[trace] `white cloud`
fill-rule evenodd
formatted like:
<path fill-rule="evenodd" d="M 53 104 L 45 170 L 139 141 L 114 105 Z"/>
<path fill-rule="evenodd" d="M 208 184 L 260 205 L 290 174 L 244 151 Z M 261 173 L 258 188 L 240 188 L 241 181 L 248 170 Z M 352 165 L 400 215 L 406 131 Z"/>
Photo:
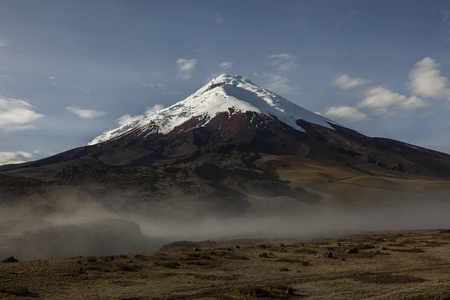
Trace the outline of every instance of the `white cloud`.
<path fill-rule="evenodd" d="M 441 98 L 445 99 L 450 100 L 450 89 L 446 86 L 448 79 L 440 74 L 438 67 L 439 66 L 434 60 L 429 57 L 425 57 L 425 58 L 415 64 L 415 66 L 410 73 L 410 81 L 408 85 L 412 92 L 422 97 Z"/>
<path fill-rule="evenodd" d="M 398 105 L 400 108 L 409 109 L 417 108 L 426 106 L 429 104 L 420 98 L 416 96 L 411 96 L 403 101 L 403 102 L 398 103 Z"/>
<path fill-rule="evenodd" d="M 287 53 L 281 53 L 283 54 L 270 55 L 269 58 L 271 61 L 270 65 L 276 66 L 278 71 L 281 72 L 290 71 L 296 68 L 297 66 L 297 62 L 296 64 L 297 57 Z"/>
<path fill-rule="evenodd" d="M 17 152 L 0 152 L 0 165 L 9 164 L 21 163 L 29 160 L 32 158 L 33 154 L 28 152 L 19 151 Z"/>
<path fill-rule="evenodd" d="M 227 70 L 225 69 L 230 69 L 232 67 L 233 63 L 234 62 L 223 62 L 218 66 L 221 68 Z"/>
<path fill-rule="evenodd" d="M 182 80 L 186 80 L 190 79 L 197 63 L 197 59 L 187 59 L 181 58 L 176 61 L 176 63 L 178 67 L 178 78 Z"/>
<path fill-rule="evenodd" d="M 7 45 L 7 43 L 5 39 L 1 39 L 0 37 L 0 49 L 2 47 L 6 47 Z"/>
<path fill-rule="evenodd" d="M 388 89 L 383 87 L 375 87 L 370 89 L 366 93 L 366 97 L 362 101 L 358 103 L 358 107 L 364 107 L 374 109 L 377 113 L 386 115 L 391 113 L 386 109 L 389 107 L 395 107 L 405 109 L 412 109 L 422 107 L 428 105 L 427 103 L 417 96 L 413 96 L 408 98 L 406 96 L 396 93 L 395 93 Z"/>
<path fill-rule="evenodd" d="M 83 119 L 93 119 L 101 116 L 106 115 L 106 112 L 93 110 L 80 108 L 76 106 L 70 106 L 66 108 L 66 112 L 67 111 L 74 114 Z"/>
<path fill-rule="evenodd" d="M 17 99 L 0 97 L 0 130 L 13 131 L 18 130 L 33 129 L 35 126 L 31 125 L 26 124 L 40 118 L 44 116 L 34 111 L 36 108 L 27 101 Z"/>
<path fill-rule="evenodd" d="M 338 76 L 331 81 L 332 85 L 341 89 L 351 89 L 369 82 L 371 81 L 359 78 L 350 78 L 348 75 L 344 74 L 339 76 Z"/>
<path fill-rule="evenodd" d="M 197 59 L 189 59 L 191 60 L 181 58 L 176 61 L 179 71 L 186 72 L 190 72 L 194 69 L 197 62 Z"/>
<path fill-rule="evenodd" d="M 353 107 L 347 106 L 340 106 L 338 107 L 331 107 L 326 110 L 323 114 L 323 115 L 332 119 L 335 118 L 341 119 L 345 120 L 349 122 L 356 122 L 360 121 L 369 120 L 369 117 L 364 113 Z"/>
<path fill-rule="evenodd" d="M 269 90 L 282 94 L 291 92 L 295 90 L 299 90 L 301 88 L 299 87 L 291 86 L 288 79 L 282 76 L 275 74 L 264 74 L 262 77 L 266 78 L 267 83 L 265 85 Z"/>
<path fill-rule="evenodd" d="M 397 93 L 395 93 L 390 90 L 383 87 L 376 87 L 369 89 L 366 93 L 366 98 L 358 104 L 359 107 L 378 108 L 385 108 L 396 104 L 405 101 L 406 97 Z"/>

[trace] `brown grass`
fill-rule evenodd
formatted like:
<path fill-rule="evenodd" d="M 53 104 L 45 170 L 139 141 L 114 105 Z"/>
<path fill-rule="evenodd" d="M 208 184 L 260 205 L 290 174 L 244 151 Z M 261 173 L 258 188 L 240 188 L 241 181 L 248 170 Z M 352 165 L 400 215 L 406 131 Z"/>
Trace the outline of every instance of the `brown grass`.
<path fill-rule="evenodd" d="M 448 299 L 450 288 L 447 284 L 450 272 L 450 235 L 436 231 L 403 232 L 399 235 L 387 233 L 354 236 L 339 240 L 315 241 L 277 246 L 267 244 L 263 247 L 256 246 L 222 249 L 200 248 L 195 251 L 191 250 L 95 257 L 80 257 L 49 261 L 34 261 L 11 263 L 0 263 L 0 299 L 172 299 L 324 299 L 362 299 L 366 298 L 391 299 Z M 345 250 L 359 244 L 358 253 L 346 255 Z M 326 258 L 322 254 L 333 251 L 333 258 Z M 364 246 L 376 241 L 374 248 Z M 393 247 L 393 243 L 406 245 Z M 380 251 L 384 246 L 388 249 Z"/>

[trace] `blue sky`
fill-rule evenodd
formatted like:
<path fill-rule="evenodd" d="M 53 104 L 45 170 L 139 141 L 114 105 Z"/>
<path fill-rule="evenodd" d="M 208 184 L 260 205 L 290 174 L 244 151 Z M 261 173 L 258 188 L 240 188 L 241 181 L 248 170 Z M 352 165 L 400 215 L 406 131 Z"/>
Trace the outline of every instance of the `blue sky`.
<path fill-rule="evenodd" d="M 129 116 L 137 115 L 156 105 L 169 106 L 187 97 L 212 78 L 222 73 L 239 74 L 305 108 L 323 115 L 366 135 L 391 138 L 422 146 L 450 151 L 450 24 L 450 1 L 380 0 L 295 0 L 270 1 L 262 0 L 168 0 L 164 1 L 114 0 L 78 1 L 60 0 L 0 0 L 0 163 L 33 160 L 83 145 L 106 130 L 114 128 Z"/>

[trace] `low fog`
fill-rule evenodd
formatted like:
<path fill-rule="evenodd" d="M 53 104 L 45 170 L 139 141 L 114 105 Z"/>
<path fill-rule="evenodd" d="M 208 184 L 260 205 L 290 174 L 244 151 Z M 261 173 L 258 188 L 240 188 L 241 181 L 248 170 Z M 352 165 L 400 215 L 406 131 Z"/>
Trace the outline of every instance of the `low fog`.
<path fill-rule="evenodd" d="M 314 209 L 297 217 L 283 216 L 278 211 L 276 215 L 265 215 L 234 218 L 220 217 L 175 221 L 169 218 L 156 220 L 145 218 L 129 218 L 103 211 L 99 207 L 78 211 L 67 216 L 60 214 L 49 217 L 33 216 L 29 213 L 22 216 L 6 219 L 5 215 L 14 216 L 14 212 L 5 207 L 1 210 L 2 220 L 0 224 L 0 260 L 12 256 L 21 260 L 56 259 L 79 256 L 101 256 L 158 251 L 162 245 L 176 241 L 193 241 L 210 240 L 223 241 L 229 239 L 286 239 L 299 241 L 316 238 L 329 238 L 373 231 L 385 231 L 450 228 L 450 203 L 429 200 L 392 203 L 382 207 L 368 206 L 359 209 L 328 206 Z"/>

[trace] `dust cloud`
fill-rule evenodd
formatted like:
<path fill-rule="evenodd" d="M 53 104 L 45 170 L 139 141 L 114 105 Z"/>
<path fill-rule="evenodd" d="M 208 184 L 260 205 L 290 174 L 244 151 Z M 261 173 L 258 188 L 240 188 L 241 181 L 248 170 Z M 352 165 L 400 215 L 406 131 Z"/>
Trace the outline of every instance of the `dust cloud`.
<path fill-rule="evenodd" d="M 157 251 L 163 244 L 183 240 L 195 241 L 206 240 L 221 240 L 241 238 L 251 239 L 266 238 L 280 238 L 302 240 L 321 237 L 332 237 L 372 231 L 384 231 L 450 228 L 450 203 L 443 201 L 404 201 L 386 204 L 382 206 L 368 205 L 360 208 L 336 206 L 315 207 L 306 213 L 293 217 L 292 213 L 284 215 L 278 211 L 275 215 L 268 214 L 235 218 L 216 216 L 208 218 L 178 221 L 171 218 L 161 218 L 157 220 L 143 217 L 131 218 L 105 211 L 98 207 L 89 207 L 70 214 L 55 213 L 50 217 L 34 216 L 29 212 L 19 217 L 7 208 L 1 209 L 0 234 L 0 260 L 12 256 L 21 260 L 56 259 L 79 256 L 103 256 Z M 15 218 L 5 218 L 6 214 Z"/>
<path fill-rule="evenodd" d="M 88 206 L 69 214 L 58 212 L 44 216 L 40 213 L 34 213 L 27 211 L 21 214 L 10 208 L 0 208 L 0 260 L 13 256 L 21 260 L 34 260 L 57 259 L 80 256 L 102 256 L 157 251 L 166 241 L 156 237 L 147 236 L 142 233 L 139 225 L 133 221 L 103 210 L 96 206 Z M 14 217 L 5 217 L 9 215 Z"/>
<path fill-rule="evenodd" d="M 202 220 L 187 222 L 150 222 L 143 220 L 139 222 L 144 233 L 153 236 L 164 236 L 169 240 L 178 239 L 219 239 L 241 237 L 290 238 L 296 238 L 300 239 L 321 236 L 332 236 L 336 234 L 349 234 L 361 232 L 378 231 L 413 230 L 450 228 L 450 203 L 439 201 L 421 201 L 405 202 L 395 203 L 379 207 L 373 205 L 360 208 L 347 208 L 339 206 L 330 206 L 314 209 L 306 214 L 293 217 L 291 212 L 283 216 L 278 210 L 276 215 L 269 215 L 234 218 L 206 218 Z"/>

